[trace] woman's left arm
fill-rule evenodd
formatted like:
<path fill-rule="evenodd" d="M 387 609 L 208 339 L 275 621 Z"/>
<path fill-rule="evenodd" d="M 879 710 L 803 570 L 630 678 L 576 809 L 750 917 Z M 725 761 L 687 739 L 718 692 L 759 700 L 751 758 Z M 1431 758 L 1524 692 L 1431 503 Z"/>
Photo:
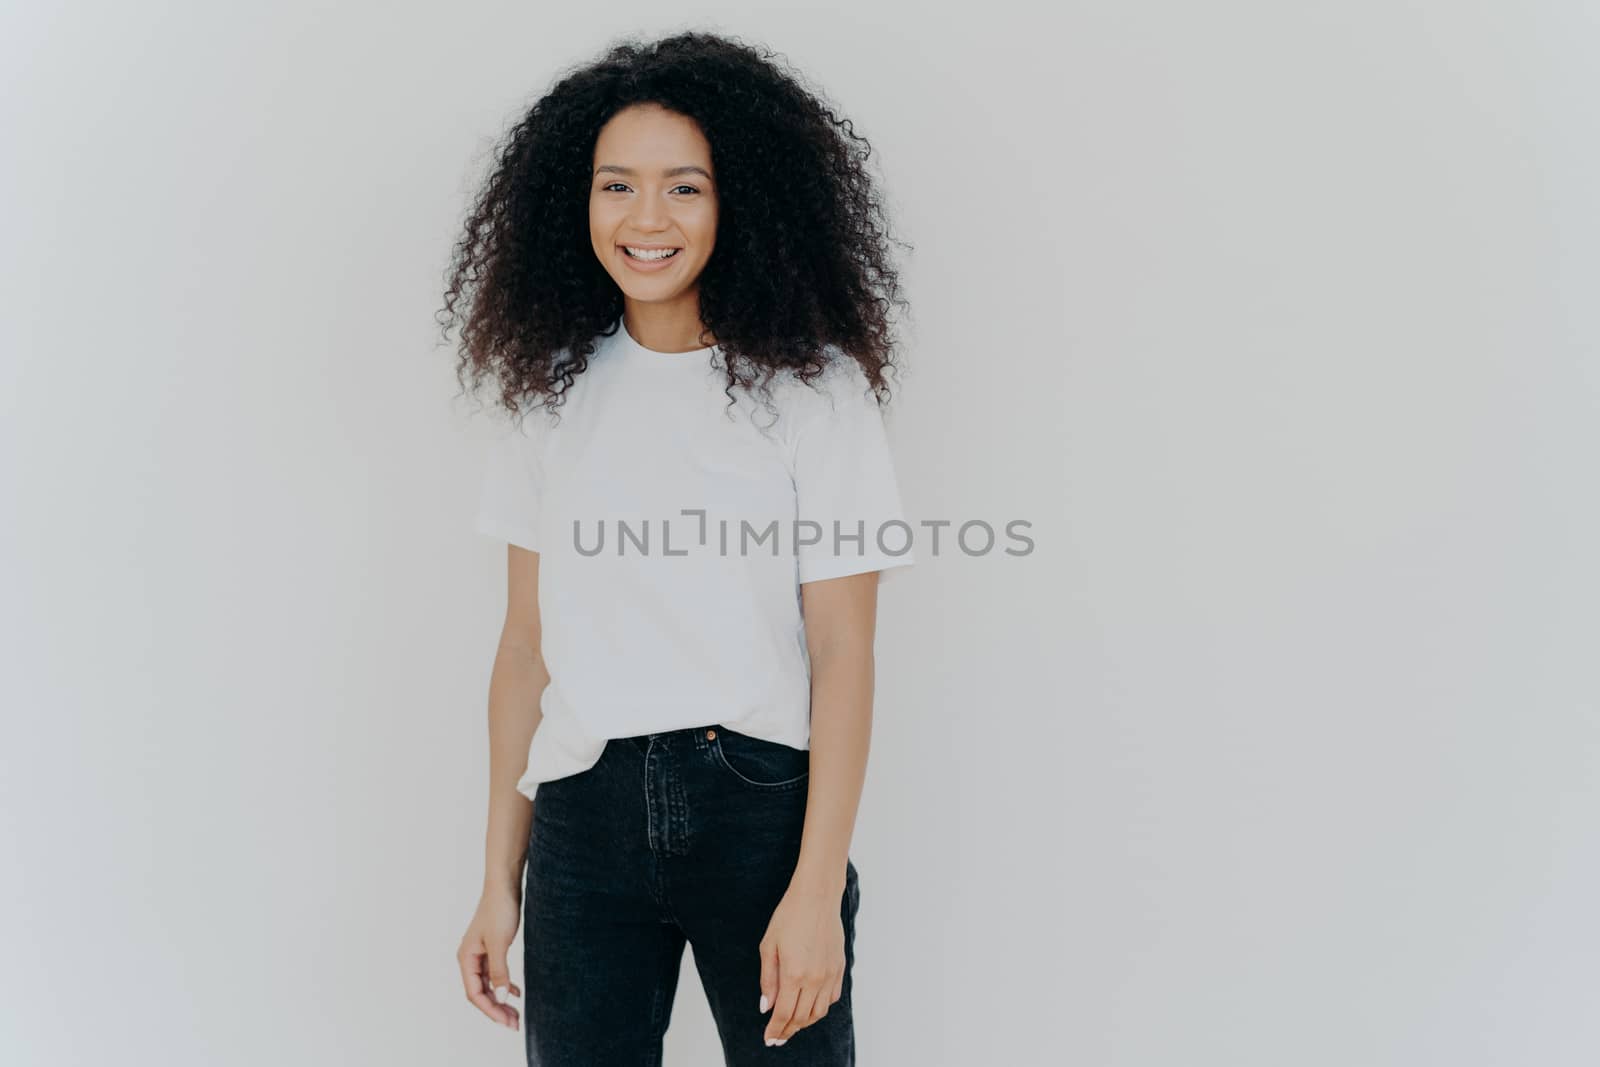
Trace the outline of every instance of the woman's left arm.
<path fill-rule="evenodd" d="M 841 997 L 845 957 L 841 911 L 849 849 L 864 780 L 870 741 L 874 687 L 874 645 L 879 571 L 801 584 L 802 608 L 811 667 L 810 772 L 801 850 L 789 887 L 773 916 L 760 947 L 762 1010 L 773 1009 L 765 1034 L 770 1043 L 783 1040 L 826 1015 L 829 1006 Z"/>

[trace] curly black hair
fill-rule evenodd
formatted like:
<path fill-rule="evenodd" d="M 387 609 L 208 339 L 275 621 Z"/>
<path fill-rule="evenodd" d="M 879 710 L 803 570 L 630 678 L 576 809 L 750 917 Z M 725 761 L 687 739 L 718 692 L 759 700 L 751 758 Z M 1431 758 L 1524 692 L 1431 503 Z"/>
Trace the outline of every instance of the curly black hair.
<path fill-rule="evenodd" d="M 707 32 L 683 32 L 648 43 L 632 36 L 613 42 L 599 59 L 563 74 L 506 135 L 454 251 L 440 320 L 446 339 L 452 324 L 461 328 L 457 379 L 464 386 L 495 378 L 503 407 L 515 414 L 528 401 L 555 409 L 596 350 L 596 339 L 623 314 L 623 294 L 594 255 L 588 234 L 588 193 L 598 133 L 614 114 L 637 103 L 657 104 L 695 121 L 710 145 L 720 194 L 715 244 L 698 280 L 701 320 L 725 356 L 726 392 L 757 385 L 769 399 L 771 378 L 786 368 L 807 385 L 827 369 L 834 351 L 858 362 L 881 406 L 889 397 L 885 369 L 896 369 L 891 305 L 906 307 L 886 245 L 912 246 L 890 237 L 883 206 L 866 171 L 871 145 L 773 52 Z"/>

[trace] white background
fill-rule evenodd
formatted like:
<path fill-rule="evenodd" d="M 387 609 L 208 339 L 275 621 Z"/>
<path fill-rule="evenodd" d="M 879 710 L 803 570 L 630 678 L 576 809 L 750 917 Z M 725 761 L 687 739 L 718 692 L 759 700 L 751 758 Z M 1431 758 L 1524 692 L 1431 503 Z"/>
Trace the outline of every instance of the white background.
<path fill-rule="evenodd" d="M 519 1064 L 522 1037 L 485 1021 L 462 997 L 453 954 L 481 884 L 488 676 L 503 602 L 504 547 L 470 531 L 486 418 L 461 397 L 434 323 L 449 248 L 495 140 L 555 75 L 624 32 L 717 29 L 774 46 L 826 91 L 874 145 L 916 306 L 890 426 L 908 509 L 915 518 L 1033 522 L 1031 556 L 931 553 L 883 592 L 872 766 L 852 848 L 863 890 L 855 990 L 863 1064 L 1310 1065 L 1590 1065 L 1600 1058 L 1600 834 L 1597 268 L 1596 9 L 1575 2 L 1105 3 L 725 5 L 665 12 L 661 4 L 59 4 L 9 8 L 4 32 L 3 579 L 0 1060 L 10 1064 Z M 709 1013 L 686 954 L 667 1063 L 720 1063 Z"/>

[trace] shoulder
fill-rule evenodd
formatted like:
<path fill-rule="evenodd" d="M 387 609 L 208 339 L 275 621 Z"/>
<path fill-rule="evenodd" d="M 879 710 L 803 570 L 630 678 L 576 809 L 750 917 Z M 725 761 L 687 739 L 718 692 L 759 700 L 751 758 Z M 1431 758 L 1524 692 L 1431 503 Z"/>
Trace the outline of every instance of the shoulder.
<path fill-rule="evenodd" d="M 808 380 L 803 380 L 790 368 L 780 376 L 787 404 L 803 418 L 825 417 L 843 407 L 875 399 L 867 375 L 858 362 L 833 344 L 824 349 L 824 369 Z"/>
<path fill-rule="evenodd" d="M 856 360 L 836 348 L 831 348 L 823 371 L 804 382 L 791 370 L 785 370 L 779 423 L 787 449 L 791 472 L 795 470 L 803 454 L 817 458 L 848 453 L 882 435 L 884 425 L 878 403 L 865 372 Z"/>

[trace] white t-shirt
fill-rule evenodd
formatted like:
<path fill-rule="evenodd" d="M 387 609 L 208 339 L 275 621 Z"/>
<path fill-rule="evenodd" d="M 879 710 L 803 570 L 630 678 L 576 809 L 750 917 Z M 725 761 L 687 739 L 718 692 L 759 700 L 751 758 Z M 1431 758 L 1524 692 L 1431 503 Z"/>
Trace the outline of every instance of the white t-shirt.
<path fill-rule="evenodd" d="M 518 790 L 532 799 L 539 783 L 584 771 L 598 762 L 607 740 L 713 723 L 800 749 L 809 749 L 810 671 L 799 588 L 800 583 L 914 564 L 912 527 L 905 519 L 881 413 L 858 363 L 832 348 L 829 369 L 809 386 L 785 370 L 771 381 L 772 414 L 759 398 L 736 386 L 732 408 L 717 347 L 670 355 L 645 348 L 618 321 L 564 397 L 556 424 L 541 406 L 528 410 L 489 447 L 475 529 L 540 553 L 539 594 L 543 656 L 551 678 Z"/>

